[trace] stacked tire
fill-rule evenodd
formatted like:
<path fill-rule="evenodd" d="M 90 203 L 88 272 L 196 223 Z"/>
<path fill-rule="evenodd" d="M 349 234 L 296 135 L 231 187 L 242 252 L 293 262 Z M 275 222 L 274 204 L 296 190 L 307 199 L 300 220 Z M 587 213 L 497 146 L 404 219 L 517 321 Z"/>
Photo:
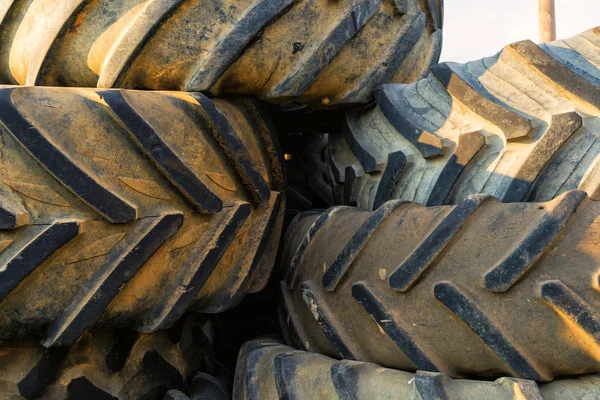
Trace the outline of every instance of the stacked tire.
<path fill-rule="evenodd" d="M 599 73 L 595 63 L 595 51 L 600 44 L 600 30 L 596 28 L 569 39 L 538 45 L 528 41 L 511 44 L 494 56 L 464 64 L 442 63 L 434 66 L 426 78 L 410 84 L 388 84 L 378 87 L 375 92 L 376 104 L 347 112 L 332 124 L 325 157 L 329 162 L 332 179 L 322 174 L 320 180 L 329 187 L 329 191 L 344 194 L 335 198 L 337 203 L 373 210 L 389 200 L 412 201 L 429 206 L 457 204 L 472 194 L 486 193 L 506 202 L 546 202 L 569 190 L 584 190 L 593 198 L 597 198 L 600 183 L 596 120 L 599 113 Z"/>
<path fill-rule="evenodd" d="M 324 109 L 371 102 L 376 85 L 389 82 L 412 83 L 439 60 L 443 11 L 441 1 L 358 0 L 335 2 L 324 0 L 262 0 L 234 2 L 226 0 L 66 0 L 56 4 L 41 0 L 9 0 L 0 5 L 0 84 L 0 172 L 0 341 L 0 398 L 101 399 L 231 398 L 231 377 L 213 348 L 227 336 L 219 320 L 221 313 L 236 307 L 247 295 L 267 290 L 279 245 L 286 207 L 286 177 L 283 157 L 273 122 L 274 108 L 260 102 L 309 104 Z"/>
<path fill-rule="evenodd" d="M 301 213 L 288 226 L 283 245 L 280 320 L 285 342 L 295 349 L 265 340 L 248 344 L 241 354 L 240 367 L 248 371 L 235 382 L 240 398 L 312 398 L 318 390 L 330 398 L 483 399 L 581 399 L 598 397 L 600 365 L 596 353 L 600 342 L 598 222 L 600 218 L 598 128 L 596 123 L 600 112 L 600 73 L 596 52 L 600 43 L 600 30 L 596 28 L 566 40 L 537 45 L 527 41 L 509 45 L 497 55 L 465 64 L 444 63 L 433 66 L 428 77 L 410 84 L 385 84 L 374 90 L 377 103 L 345 112 L 325 123 L 304 118 L 305 130 L 319 133 L 303 149 L 302 160 L 319 160 L 312 164 L 304 162 L 305 184 L 295 186 L 300 198 L 339 207 Z"/>
<path fill-rule="evenodd" d="M 368 399 L 579 399 L 600 397 L 599 227 L 600 165 L 597 118 L 600 113 L 599 29 L 540 46 L 527 41 L 510 45 L 493 57 L 465 64 L 438 63 L 442 43 L 443 9 L 442 0 L 67 0 L 52 5 L 46 0 L 8 0 L 0 7 L 0 91 L 0 398 L 25 399 Z M 227 361 L 241 347 L 237 362 Z"/>
<path fill-rule="evenodd" d="M 389 82 L 413 82 L 438 60 L 441 47 L 443 10 L 441 0 L 358 0 L 344 1 L 314 0 L 261 0 L 240 2 L 200 0 L 143 1 L 139 0 L 96 1 L 69 0 L 56 7 L 49 6 L 44 0 L 11 0 L 3 4 L 0 11 L 0 80 L 10 84 L 191 91 L 195 92 L 252 94 L 266 100 L 278 102 L 294 101 L 325 106 L 367 103 L 372 97 L 373 89 L 379 84 Z"/>
<path fill-rule="evenodd" d="M 275 258 L 285 205 L 283 173 L 274 132 L 260 105 L 249 99 L 210 99 L 201 94 L 111 90 L 26 87 L 3 87 L 2 92 L 2 239 L 3 273 L 0 334 L 7 348 L 22 348 L 9 340 L 40 341 L 45 351 L 37 348 L 13 355 L 12 349 L 4 355 L 5 367 L 23 397 L 42 395 L 51 398 L 84 398 L 83 393 L 100 391 L 119 398 L 161 398 L 167 390 L 181 388 L 197 371 L 212 372 L 203 364 L 187 366 L 186 358 L 201 350 L 212 354 L 210 341 L 196 342 L 203 331 L 187 333 L 191 337 L 179 354 L 157 358 L 180 340 L 153 339 L 155 348 L 149 349 L 133 340 L 139 335 L 172 338 L 162 330 L 174 328 L 188 312 L 216 313 L 234 306 L 247 294 L 265 287 Z M 114 370 L 102 364 L 114 353 L 126 363 Z M 15 366 L 8 360 L 33 359 L 15 376 Z M 116 330 L 126 332 L 111 342 L 101 338 Z"/>

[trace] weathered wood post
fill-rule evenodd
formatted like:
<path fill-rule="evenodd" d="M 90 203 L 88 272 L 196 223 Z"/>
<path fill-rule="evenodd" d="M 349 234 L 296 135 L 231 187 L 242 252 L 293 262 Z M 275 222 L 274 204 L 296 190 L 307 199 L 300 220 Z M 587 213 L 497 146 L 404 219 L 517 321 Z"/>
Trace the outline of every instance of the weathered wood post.
<path fill-rule="evenodd" d="M 556 40 L 556 23 L 555 0 L 538 0 L 539 18 L 539 22 L 540 38 L 541 42 L 547 42 L 551 41 Z"/>

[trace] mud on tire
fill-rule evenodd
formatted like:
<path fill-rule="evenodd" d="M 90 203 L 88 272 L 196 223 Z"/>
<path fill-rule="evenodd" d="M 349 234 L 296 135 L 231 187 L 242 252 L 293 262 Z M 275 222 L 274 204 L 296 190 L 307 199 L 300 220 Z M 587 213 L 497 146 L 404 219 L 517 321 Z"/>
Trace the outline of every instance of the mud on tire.
<path fill-rule="evenodd" d="M 372 362 L 387 367 L 410 371 L 420 370 L 441 372 L 453 377 L 494 378 L 508 376 L 550 382 L 554 377 L 600 372 L 596 354 L 600 332 L 598 266 L 600 262 L 597 240 L 599 234 L 600 202 L 589 200 L 582 191 L 570 191 L 547 203 L 503 203 L 486 195 L 472 195 L 456 206 L 430 207 L 398 201 L 387 202 L 374 213 L 343 207 L 302 214 L 292 223 L 285 237 L 284 267 L 288 270 L 282 286 L 282 307 L 280 320 L 288 341 L 299 348 L 339 358 Z"/>
<path fill-rule="evenodd" d="M 246 293 L 260 290 L 268 280 L 278 244 L 284 209 L 282 163 L 268 118 L 253 101 L 241 98 L 211 100 L 200 94 L 83 89 L 0 87 L 1 174 L 0 179 L 0 264 L 4 275 L 0 287 L 0 339 L 40 338 L 45 346 L 71 346 L 85 330 L 124 326 L 143 333 L 170 327 L 189 308 L 214 313 L 234 306 Z"/>
<path fill-rule="evenodd" d="M 150 1 L 134 0 L 63 0 L 58 7 L 49 7 L 46 0 L 9 0 L 0 5 L 0 82 L 9 84 L 198 91 L 253 94 L 267 100 L 281 102 L 298 101 L 322 106 L 371 101 L 375 85 L 387 82 L 412 82 L 439 59 L 441 49 L 443 10 L 441 0 L 352 0 L 342 1 L 320 0 L 154 0 Z"/>
<path fill-rule="evenodd" d="M 94 398 L 111 399 L 152 399 L 161 400 L 167 391 L 176 389 L 188 392 L 191 379 L 197 371 L 213 372 L 215 364 L 211 343 L 214 334 L 211 320 L 201 315 L 189 315 L 170 330 L 146 334 L 141 334 L 125 330 L 110 330 L 85 334 L 70 348 L 46 348 L 32 341 L 5 341 L 0 346 L 0 388 L 3 398 L 76 399 Z"/>
<path fill-rule="evenodd" d="M 507 202 L 526 201 L 547 201 L 569 190 L 582 189 L 596 199 L 600 194 L 600 118 L 600 72 L 597 55 L 600 44 L 600 27 L 574 37 L 538 46 L 529 41 L 514 43 L 493 56 L 464 64 L 442 63 L 433 67 L 428 77 L 407 85 L 393 84 L 383 85 L 376 90 L 377 105 L 347 113 L 341 129 L 331 133 L 329 143 L 333 174 L 344 187 L 344 203 L 371 210 L 392 199 L 413 201 L 428 205 L 457 204 L 471 194 L 487 193 Z"/>
<path fill-rule="evenodd" d="M 549 383 L 537 385 L 534 381 L 511 378 L 500 378 L 494 381 L 482 381 L 453 379 L 444 374 L 419 371 L 415 374 L 381 367 L 375 364 L 345 360 L 340 361 L 321 355 L 296 350 L 270 339 L 258 339 L 245 344 L 240 353 L 235 385 L 235 398 L 241 400 L 278 399 L 314 399 L 333 400 L 350 398 L 355 399 L 389 399 L 393 398 L 419 400 L 428 399 L 469 400 L 501 400 L 517 398 L 528 400 L 577 400 L 598 395 L 600 379 L 598 375 L 585 376 L 575 379 L 564 379 Z"/>

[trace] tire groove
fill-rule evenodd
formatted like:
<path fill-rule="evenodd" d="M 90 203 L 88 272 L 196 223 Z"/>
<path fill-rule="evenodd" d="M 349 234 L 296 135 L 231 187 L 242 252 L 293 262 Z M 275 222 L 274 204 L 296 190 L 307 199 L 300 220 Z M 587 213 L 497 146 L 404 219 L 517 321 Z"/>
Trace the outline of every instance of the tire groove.
<path fill-rule="evenodd" d="M 559 235 L 586 196 L 585 192 L 579 191 L 567 192 L 561 197 L 555 207 L 542 217 L 528 236 L 518 243 L 510 253 L 496 266 L 485 275 L 485 287 L 490 291 L 502 293 L 508 290 L 542 257 L 548 248 Z"/>
<path fill-rule="evenodd" d="M 401 292 L 407 292 L 415 285 L 418 280 L 440 255 L 455 235 L 472 215 L 480 209 L 484 204 L 492 199 L 489 195 L 474 195 L 464 201 L 450 212 L 431 232 L 396 270 L 389 276 L 389 286 L 394 290 Z"/>
<path fill-rule="evenodd" d="M 418 369 L 423 369 L 431 371 L 440 371 L 436 364 L 426 353 L 422 347 L 414 339 L 398 316 L 393 314 L 386 305 L 384 300 L 380 293 L 367 282 L 358 282 L 352 286 L 352 294 L 354 298 L 370 315 L 381 328 L 385 331 L 387 335 Z"/>
<path fill-rule="evenodd" d="M 379 227 L 393 211 L 407 203 L 408 202 L 394 201 L 385 204 L 370 216 L 356 232 L 348 242 L 344 248 L 327 269 L 322 279 L 322 284 L 325 289 L 331 292 L 335 291 L 336 288 L 360 252 L 365 246 L 371 237 Z"/>
<path fill-rule="evenodd" d="M 28 226 L 23 228 L 29 233 L 25 238 L 25 240 L 11 241 L 9 248 L 3 251 L 10 252 L 7 260 L 2 252 L 2 265 L 0 269 L 2 272 L 2 278 L 0 281 L 0 300 L 4 299 L 24 278 L 62 246 L 79 234 L 79 222 L 58 222 L 51 225 L 43 226 Z"/>
<path fill-rule="evenodd" d="M 169 146 L 160 136 L 127 102 L 123 97 L 121 92 L 112 90 L 99 92 L 112 110 L 127 127 L 129 131 L 143 148 L 148 156 L 156 163 L 159 168 L 178 189 L 199 208 L 201 212 L 210 213 L 222 211 L 222 200 L 206 186 L 198 176 L 186 166 L 185 162 L 175 154 Z"/>
<path fill-rule="evenodd" d="M 215 104 L 207 97 L 199 93 L 191 94 L 200 104 L 208 116 L 215 129 L 213 132 L 215 138 L 230 161 L 234 166 L 241 180 L 253 198 L 255 202 L 265 202 L 269 200 L 270 196 L 270 189 L 254 163 L 248 151 L 239 137 L 225 116 L 220 112 Z"/>
<path fill-rule="evenodd" d="M 141 330 L 145 332 L 150 332 L 169 327 L 177 321 L 182 316 L 215 269 L 219 261 L 250 214 L 251 210 L 250 205 L 246 203 L 238 204 L 224 217 L 224 221 L 220 224 L 209 245 L 205 246 L 201 255 L 196 255 L 196 259 L 192 261 L 178 283 L 177 289 L 160 300 L 157 307 L 146 317 Z"/>
<path fill-rule="evenodd" d="M 600 346 L 600 317 L 589 304 L 588 304 L 578 295 L 572 290 L 560 281 L 552 281 L 541 284 L 541 297 L 552 307 L 558 312 L 564 315 L 571 320 L 584 331 L 592 337 Z"/>
<path fill-rule="evenodd" d="M 286 274 L 286 284 L 292 289 L 296 286 L 298 273 L 303 260 L 309 250 L 314 239 L 318 234 L 320 229 L 327 223 L 328 219 L 336 213 L 340 211 L 340 209 L 329 209 L 322 213 L 314 222 L 300 244 L 293 256 Z"/>
<path fill-rule="evenodd" d="M 245 400 L 272 399 L 287 400 L 291 399 L 312 398 L 351 400 L 373 397 L 378 398 L 397 398 L 409 400 L 445 400 L 459 398 L 463 400 L 494 399 L 553 400 L 570 400 L 595 397 L 598 391 L 597 384 L 599 379 L 595 374 L 572 379 L 561 379 L 551 383 L 538 384 L 531 380 L 508 378 L 499 378 L 494 381 L 482 380 L 453 379 L 443 374 L 420 371 L 412 373 L 391 369 L 383 368 L 375 364 L 334 359 L 311 353 L 299 351 L 284 345 L 273 339 L 257 339 L 244 344 L 241 349 L 234 387 L 234 397 Z"/>
<path fill-rule="evenodd" d="M 510 369 L 521 376 L 534 380 L 548 380 L 548 376 L 546 372 L 534 366 L 521 351 L 514 346 L 509 338 L 507 338 L 498 325 L 487 316 L 469 297 L 466 293 L 451 282 L 441 282 L 435 285 L 434 292 L 434 297 L 443 304 L 458 317 L 499 357 L 503 360 Z"/>
<path fill-rule="evenodd" d="M 352 3 L 353 4 L 343 18 L 313 49 L 312 53 L 307 57 L 303 58 L 302 62 L 293 66 L 280 80 L 278 84 L 268 90 L 266 96 L 276 98 L 291 98 L 300 97 L 310 86 L 313 81 L 320 75 L 323 70 L 342 48 L 368 21 L 377 11 L 380 4 L 380 0 L 359 0 Z"/>
<path fill-rule="evenodd" d="M 124 223 L 134 221 L 137 217 L 137 209 L 105 187 L 82 168 L 78 166 L 76 161 L 69 158 L 61 149 L 57 147 L 40 131 L 22 116 L 11 100 L 12 90 L 0 90 L 0 120 L 8 130 L 28 151 L 42 165 L 66 187 L 110 221 L 114 223 Z"/>
<path fill-rule="evenodd" d="M 212 94 L 231 93 L 251 94 L 278 103 L 292 101 L 325 107 L 342 104 L 368 104 L 372 99 L 372 89 L 388 80 L 409 81 L 428 67 L 417 63 L 421 57 L 431 57 L 433 63 L 439 59 L 441 17 L 436 6 L 420 11 L 416 0 L 401 3 L 394 0 L 358 0 L 344 5 L 323 3 L 318 0 L 255 0 L 233 5 L 209 1 L 155 0 L 150 2 L 66 0 L 57 10 L 43 6 L 43 0 L 22 0 L 0 8 L 0 53 L 5 60 L 0 64 L 0 83 L 35 85 L 166 90 L 206 91 Z M 378 32 L 381 23 L 394 27 L 383 35 Z M 288 39 L 290 29 L 299 40 Z M 274 65 L 276 71 L 272 79 L 267 78 Z M 376 62 L 367 59 L 369 54 L 375 54 Z M 357 61 L 354 68 L 346 68 L 352 61 Z M 214 14 L 215 18 L 205 18 L 208 13 Z M 266 88 L 262 84 L 266 79 L 270 82 Z M 32 52 L 31 43 L 38 43 Z M 392 59 L 388 55 L 393 53 L 398 56 Z M 437 22 L 427 24 L 427 18 Z M 188 40 L 195 35 L 197 41 Z"/>
<path fill-rule="evenodd" d="M 107 264 L 93 276 L 71 301 L 72 302 L 47 330 L 46 336 L 42 343 L 46 347 L 64 347 L 73 345 L 76 341 L 98 317 L 119 291 L 136 272 L 168 238 L 176 232 L 183 221 L 183 214 L 171 214 L 147 221 L 141 221 L 140 225 L 139 237 L 134 237 L 123 253 L 118 256 L 114 263 Z"/>
<path fill-rule="evenodd" d="M 322 307 L 326 307 L 321 295 L 318 291 L 317 286 L 314 282 L 305 282 L 299 286 L 304 301 L 326 336 L 341 358 L 352 360 L 357 360 L 356 354 L 352 349 L 347 346 L 348 341 L 343 338 L 344 333 L 338 329 L 334 320 L 333 321 L 331 311 Z"/>

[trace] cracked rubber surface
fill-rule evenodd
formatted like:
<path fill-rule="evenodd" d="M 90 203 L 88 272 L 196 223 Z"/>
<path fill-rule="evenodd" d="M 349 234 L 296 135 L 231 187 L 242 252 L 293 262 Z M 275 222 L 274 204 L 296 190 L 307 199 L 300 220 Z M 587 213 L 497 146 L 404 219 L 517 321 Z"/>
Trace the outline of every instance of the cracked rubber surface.
<path fill-rule="evenodd" d="M 383 82 L 413 82 L 438 61 L 441 49 L 443 11 L 442 0 L 95 0 L 64 0 L 57 6 L 44 0 L 7 0 L 0 7 L 0 82 L 9 84 L 193 91 L 209 91 L 214 94 L 229 93 L 252 94 L 269 101 L 282 102 L 296 101 L 323 106 L 370 102 L 374 87 Z"/>
<path fill-rule="evenodd" d="M 0 87 L 1 174 L 0 179 L 0 268 L 3 274 L 0 286 L 0 339 L 39 338 L 45 346 L 71 346 L 84 331 L 112 327 L 126 327 L 146 333 L 171 326 L 189 308 L 213 314 L 236 305 L 246 293 L 260 291 L 269 278 L 279 240 L 284 211 L 282 159 L 268 118 L 255 101 L 241 98 L 211 100 L 202 94 L 85 89 Z"/>
<path fill-rule="evenodd" d="M 168 390 L 188 391 L 193 375 L 199 371 L 212 372 L 216 366 L 211 345 L 212 328 L 211 321 L 202 315 L 189 315 L 172 329 L 148 334 L 142 334 L 124 330 L 111 330 L 84 334 L 75 345 L 69 348 L 45 348 L 31 341 L 5 341 L 0 346 L 0 392 L 2 398 L 51 399 L 77 400 L 82 399 L 162 399 Z"/>
<path fill-rule="evenodd" d="M 282 260 L 286 278 L 282 285 L 281 323 L 289 343 L 306 350 L 339 358 L 372 362 L 387 367 L 410 371 L 421 370 L 441 372 L 456 378 L 467 377 L 494 378 L 508 376 L 547 382 L 556 377 L 600 372 L 597 355 L 600 348 L 599 273 L 600 202 L 591 200 L 581 191 L 570 191 L 547 203 L 503 203 L 487 195 L 472 195 L 456 206 L 427 207 L 414 203 L 390 201 L 372 213 L 349 207 L 337 207 L 326 211 L 300 214 L 286 232 Z"/>
<path fill-rule="evenodd" d="M 420 371 L 415 374 L 381 367 L 375 364 L 346 360 L 340 361 L 321 355 L 296 350 L 271 339 L 258 339 L 245 344 L 240 353 L 234 389 L 234 395 L 237 400 L 283 399 L 311 399 L 336 400 L 340 399 L 369 400 L 388 399 L 413 400 L 481 400 L 506 400 L 511 399 L 534 400 L 576 400 L 596 398 L 600 393 L 600 376 L 596 375 L 583 376 L 575 379 L 564 379 L 549 383 L 538 385 L 535 381 L 504 377 L 493 381 L 484 381 L 453 379 L 444 374 Z"/>
<path fill-rule="evenodd" d="M 537 46 L 529 40 L 512 44 L 493 56 L 464 64 L 442 63 L 432 67 L 429 77 L 407 85 L 389 84 L 378 87 L 375 94 L 378 105 L 347 113 L 340 128 L 331 131 L 329 146 L 333 174 L 344 187 L 343 203 L 371 210 L 391 199 L 408 200 L 431 206 L 458 203 L 471 194 L 487 193 L 507 202 L 528 201 L 547 201 L 569 190 L 583 189 L 595 198 L 600 198 L 600 57 L 600 27 L 574 37 Z"/>

